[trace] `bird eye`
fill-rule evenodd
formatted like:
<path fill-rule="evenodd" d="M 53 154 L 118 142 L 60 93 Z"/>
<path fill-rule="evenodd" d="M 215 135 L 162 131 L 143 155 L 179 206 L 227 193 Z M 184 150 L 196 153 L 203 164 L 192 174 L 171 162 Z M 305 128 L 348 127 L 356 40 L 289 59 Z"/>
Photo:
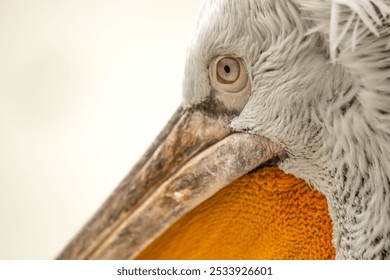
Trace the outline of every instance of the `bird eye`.
<path fill-rule="evenodd" d="M 251 85 L 245 62 L 241 58 L 231 55 L 222 55 L 214 58 L 210 61 L 209 68 L 209 75 L 211 87 L 213 88 L 213 97 L 222 102 L 228 109 L 232 109 L 236 111 L 242 110 L 249 99 L 251 91 Z"/>
<path fill-rule="evenodd" d="M 232 93 L 236 94 L 242 91 L 247 89 L 248 83 L 248 75 L 244 64 L 242 59 L 236 57 L 230 56 L 220 56 L 215 58 L 211 61 L 210 68 L 210 76 L 211 82 L 213 86 L 218 92 L 227 93 Z"/>
<path fill-rule="evenodd" d="M 236 82 L 239 77 L 240 73 L 240 65 L 237 59 L 228 57 L 220 60 L 219 61 L 217 65 L 217 78 L 220 83 L 230 84 Z"/>

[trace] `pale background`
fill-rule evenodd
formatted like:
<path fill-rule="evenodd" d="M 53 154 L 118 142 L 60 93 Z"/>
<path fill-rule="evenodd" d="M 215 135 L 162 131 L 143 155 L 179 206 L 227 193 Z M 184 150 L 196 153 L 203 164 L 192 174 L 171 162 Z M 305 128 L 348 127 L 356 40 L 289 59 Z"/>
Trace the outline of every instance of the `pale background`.
<path fill-rule="evenodd" d="M 187 40 L 202 0 L 136 0 L 0 0 L 0 259 L 53 259 L 98 208 L 152 141 L 181 101 L 181 88 Z"/>

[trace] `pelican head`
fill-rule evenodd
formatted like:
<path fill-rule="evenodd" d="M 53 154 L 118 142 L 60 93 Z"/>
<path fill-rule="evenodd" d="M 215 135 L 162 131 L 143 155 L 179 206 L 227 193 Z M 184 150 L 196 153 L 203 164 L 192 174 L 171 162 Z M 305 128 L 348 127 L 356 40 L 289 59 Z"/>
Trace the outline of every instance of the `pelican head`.
<path fill-rule="evenodd" d="M 350 0 L 297 1 L 293 0 L 210 0 L 204 2 L 189 45 L 183 85 L 183 103 L 148 151 L 95 216 L 61 254 L 59 258 L 133 258 L 179 218 L 232 181 L 258 167 L 274 162 L 285 172 L 304 180 L 326 197 L 333 226 L 333 244 L 339 259 L 377 259 L 390 258 L 390 144 L 390 6 L 388 1 Z"/>

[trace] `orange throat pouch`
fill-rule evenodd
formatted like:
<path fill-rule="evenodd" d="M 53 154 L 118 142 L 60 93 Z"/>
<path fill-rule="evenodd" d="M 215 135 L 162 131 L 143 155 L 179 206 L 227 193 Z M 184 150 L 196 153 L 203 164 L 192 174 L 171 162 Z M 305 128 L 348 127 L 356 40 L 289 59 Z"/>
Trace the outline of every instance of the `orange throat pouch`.
<path fill-rule="evenodd" d="M 310 187 L 303 181 L 285 173 L 276 167 L 264 167 L 241 177 L 224 188 L 183 217 L 139 254 L 137 259 L 335 259 L 335 250 L 332 244 L 332 223 L 329 216 L 326 198 L 321 194 Z"/>

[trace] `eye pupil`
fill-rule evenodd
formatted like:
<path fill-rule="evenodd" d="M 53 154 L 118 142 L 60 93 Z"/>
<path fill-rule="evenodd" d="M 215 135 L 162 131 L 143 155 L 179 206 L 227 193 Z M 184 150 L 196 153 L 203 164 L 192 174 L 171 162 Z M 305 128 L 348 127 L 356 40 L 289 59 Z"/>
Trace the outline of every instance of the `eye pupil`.
<path fill-rule="evenodd" d="M 229 74 L 231 70 L 229 66 L 227 65 L 224 66 L 224 71 L 228 74 Z"/>

